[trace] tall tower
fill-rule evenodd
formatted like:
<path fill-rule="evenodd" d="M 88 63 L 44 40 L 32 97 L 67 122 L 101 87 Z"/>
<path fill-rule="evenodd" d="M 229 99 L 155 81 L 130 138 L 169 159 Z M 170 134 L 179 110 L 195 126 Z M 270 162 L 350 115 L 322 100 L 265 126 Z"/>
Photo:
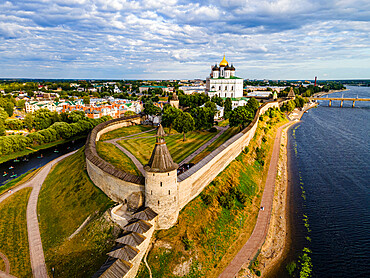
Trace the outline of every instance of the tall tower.
<path fill-rule="evenodd" d="M 177 171 L 178 165 L 174 163 L 168 149 L 164 138 L 165 134 L 161 124 L 158 128 L 156 136 L 156 143 L 150 159 L 148 163 L 144 168 L 145 172 L 145 206 L 148 206 L 158 214 L 158 229 L 167 229 L 173 226 L 177 222 L 179 211 L 179 207 L 178 203 L 179 199 L 177 176 Z"/>

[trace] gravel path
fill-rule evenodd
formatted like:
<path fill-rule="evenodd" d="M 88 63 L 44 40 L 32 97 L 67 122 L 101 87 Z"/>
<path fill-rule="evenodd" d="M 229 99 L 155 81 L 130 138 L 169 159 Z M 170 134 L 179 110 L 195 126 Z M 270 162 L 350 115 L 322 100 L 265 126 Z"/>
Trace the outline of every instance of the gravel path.
<path fill-rule="evenodd" d="M 241 249 L 231 262 L 220 275 L 219 278 L 228 278 L 235 277 L 243 265 L 251 261 L 263 243 L 267 234 L 271 213 L 274 194 L 275 182 L 277 171 L 277 164 L 279 159 L 279 155 L 281 136 L 282 129 L 291 124 L 290 122 L 278 128 L 278 130 L 274 142 L 273 150 L 264 190 L 260 206 L 265 208 L 259 211 L 257 221 L 252 234 L 245 245 Z"/>
<path fill-rule="evenodd" d="M 221 136 L 229 127 L 230 126 L 226 126 L 224 127 L 219 127 L 216 129 L 220 130 L 218 134 L 216 135 L 206 143 L 199 148 L 178 164 L 181 166 L 186 163 L 188 163 L 195 157 L 204 150 Z"/>
<path fill-rule="evenodd" d="M 9 261 L 6 256 L 2 253 L 0 251 L 0 258 L 4 261 L 5 267 L 5 273 L 8 274 L 10 273 L 10 266 Z"/>
<path fill-rule="evenodd" d="M 28 202 L 26 215 L 27 219 L 27 225 L 29 245 L 30 257 L 32 272 L 34 277 L 39 278 L 48 278 L 46 267 L 40 234 L 39 227 L 37 212 L 37 202 L 40 190 L 43 183 L 48 174 L 53 166 L 60 161 L 68 156 L 74 154 L 77 150 L 62 156 L 50 162 L 43 167 L 32 179 L 21 185 L 8 191 L 8 192 L 0 196 L 0 203 L 10 196 L 16 192 L 21 190 L 27 187 L 31 187 L 33 188 Z M 0 278 L 2 276 L 4 274 L 0 273 Z M 3 276 L 5 277 L 12 277 L 14 276 Z"/>

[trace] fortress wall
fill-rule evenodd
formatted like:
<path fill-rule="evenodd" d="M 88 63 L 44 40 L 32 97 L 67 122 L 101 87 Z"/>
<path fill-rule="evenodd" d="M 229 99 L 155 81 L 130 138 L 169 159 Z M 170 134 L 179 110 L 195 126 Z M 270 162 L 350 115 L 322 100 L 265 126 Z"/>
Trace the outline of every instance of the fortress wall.
<path fill-rule="evenodd" d="M 111 175 L 100 168 L 87 159 L 86 158 L 87 171 L 90 178 L 96 186 L 97 186 L 110 198 L 116 202 L 122 202 L 129 197 L 128 196 L 134 192 L 141 192 L 144 194 L 145 187 L 143 185 L 123 180 Z"/>
<path fill-rule="evenodd" d="M 133 264 L 132 268 L 128 271 L 124 277 L 125 278 L 135 278 L 139 268 L 140 264 L 150 245 L 151 239 L 156 227 L 156 221 L 157 217 L 150 221 L 146 221 L 153 225 L 147 232 L 143 234 L 146 238 L 140 245 L 136 247 L 140 250 L 140 251 L 131 262 Z"/>
<path fill-rule="evenodd" d="M 140 124 L 141 122 L 141 118 L 139 117 L 136 118 L 128 120 L 130 121 L 124 119 L 120 121 L 112 123 L 111 125 L 105 127 L 97 132 L 95 141 L 99 141 L 101 135 L 110 131 L 124 127 L 130 126 L 134 124 Z"/>
<path fill-rule="evenodd" d="M 117 202 L 121 202 L 128 198 L 129 195 L 135 192 L 140 192 L 144 193 L 144 187 L 145 181 L 144 177 L 130 174 L 123 171 L 115 167 L 111 164 L 104 160 L 97 154 L 96 147 L 96 142 L 103 133 L 123 127 L 141 123 L 141 116 L 131 116 L 126 117 L 111 120 L 100 124 L 93 129 L 89 135 L 86 142 L 85 149 L 86 162 L 88 175 L 96 186 L 100 188 L 103 192 L 113 200 Z"/>
<path fill-rule="evenodd" d="M 186 204 L 199 195 L 206 186 L 223 170 L 234 160 L 249 143 L 254 135 L 258 125 L 259 116 L 264 114 L 269 108 L 274 107 L 279 108 L 279 102 L 269 102 L 271 103 L 266 103 L 259 108 L 253 121 L 241 132 L 231 138 L 186 172 L 179 176 L 179 209 L 181 210 Z"/>

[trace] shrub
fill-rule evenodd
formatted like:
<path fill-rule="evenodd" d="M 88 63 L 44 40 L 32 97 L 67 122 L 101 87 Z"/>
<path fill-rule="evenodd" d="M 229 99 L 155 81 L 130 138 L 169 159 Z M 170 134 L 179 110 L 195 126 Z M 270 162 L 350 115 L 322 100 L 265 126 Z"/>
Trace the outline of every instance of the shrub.
<path fill-rule="evenodd" d="M 211 127 L 209 131 L 213 133 L 217 132 L 217 128 L 216 127 L 212 127 L 212 129 Z"/>
<path fill-rule="evenodd" d="M 208 205 L 212 204 L 213 200 L 213 198 L 210 194 L 202 193 L 201 196 L 202 201 L 208 206 Z"/>
<path fill-rule="evenodd" d="M 246 146 L 243 151 L 244 154 L 248 154 L 249 150 L 249 148 L 250 147 Z"/>
<path fill-rule="evenodd" d="M 230 194 L 226 194 L 228 195 L 221 195 L 218 200 L 221 206 L 229 210 L 233 208 L 234 206 L 234 199 L 232 195 Z"/>
<path fill-rule="evenodd" d="M 292 263 L 291 261 L 288 265 L 287 263 L 286 269 L 288 272 L 289 276 L 293 276 L 295 269 L 296 271 L 297 265 L 294 261 Z"/>
<path fill-rule="evenodd" d="M 255 272 L 256 276 L 260 277 L 261 275 L 261 274 L 260 270 L 256 270 Z"/>

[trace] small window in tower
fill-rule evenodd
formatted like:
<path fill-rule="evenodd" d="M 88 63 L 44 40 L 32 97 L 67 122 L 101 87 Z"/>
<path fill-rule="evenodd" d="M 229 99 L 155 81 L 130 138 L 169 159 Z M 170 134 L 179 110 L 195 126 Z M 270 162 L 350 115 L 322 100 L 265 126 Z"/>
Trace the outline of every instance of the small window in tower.
<path fill-rule="evenodd" d="M 159 206 L 160 202 L 158 199 L 158 204 Z"/>
<path fill-rule="evenodd" d="M 153 172 L 153 177 L 155 175 Z"/>
<path fill-rule="evenodd" d="M 170 194 L 170 189 L 168 192 L 169 196 Z"/>
<path fill-rule="evenodd" d="M 169 177 L 169 172 L 168 175 Z"/>
<path fill-rule="evenodd" d="M 151 191 L 151 196 L 152 194 L 152 189 Z"/>
<path fill-rule="evenodd" d="M 160 186 L 162 187 L 162 182 L 160 182 Z"/>
<path fill-rule="evenodd" d="M 176 201 L 176 197 L 174 197 L 174 201 Z"/>
<path fill-rule="evenodd" d="M 219 86 L 219 90 L 221 90 L 221 86 Z"/>
<path fill-rule="evenodd" d="M 233 86 L 232 85 L 231 90 L 234 90 Z"/>

